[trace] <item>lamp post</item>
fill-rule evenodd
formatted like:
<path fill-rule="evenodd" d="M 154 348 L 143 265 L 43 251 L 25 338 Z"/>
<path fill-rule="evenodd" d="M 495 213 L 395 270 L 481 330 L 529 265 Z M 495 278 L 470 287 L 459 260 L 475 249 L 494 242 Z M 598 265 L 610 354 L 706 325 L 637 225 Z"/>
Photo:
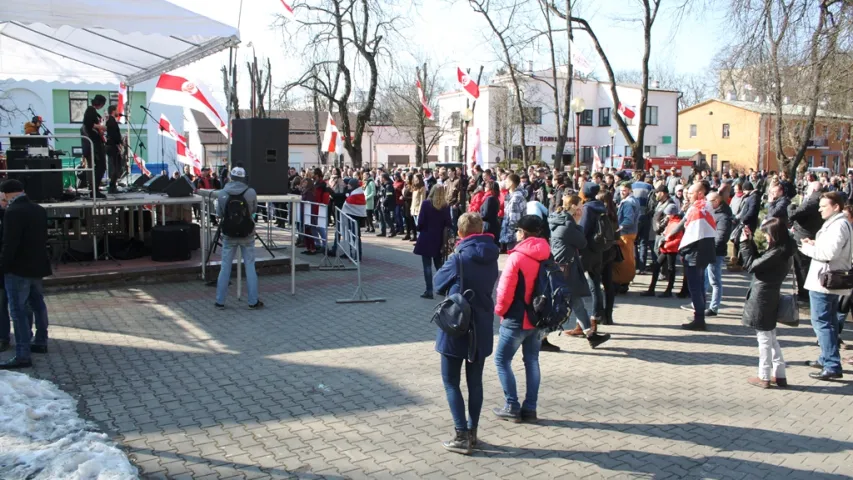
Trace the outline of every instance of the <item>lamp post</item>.
<path fill-rule="evenodd" d="M 581 115 L 585 109 L 585 101 L 580 97 L 576 97 L 571 101 L 570 106 L 571 109 L 576 115 L 575 150 L 575 172 L 576 186 L 579 178 L 579 167 L 580 145 L 579 141 L 580 123 Z"/>
<path fill-rule="evenodd" d="M 465 110 L 463 110 L 461 114 L 461 118 L 464 123 L 464 150 L 462 153 L 462 161 L 464 167 L 467 161 L 468 137 L 468 128 L 469 124 L 473 119 L 473 111 L 466 106 Z"/>
<path fill-rule="evenodd" d="M 608 132 L 611 138 L 610 160 L 610 164 L 611 168 L 613 166 L 613 162 L 615 146 L 615 136 L 617 132 L 618 131 L 614 128 L 609 128 Z"/>

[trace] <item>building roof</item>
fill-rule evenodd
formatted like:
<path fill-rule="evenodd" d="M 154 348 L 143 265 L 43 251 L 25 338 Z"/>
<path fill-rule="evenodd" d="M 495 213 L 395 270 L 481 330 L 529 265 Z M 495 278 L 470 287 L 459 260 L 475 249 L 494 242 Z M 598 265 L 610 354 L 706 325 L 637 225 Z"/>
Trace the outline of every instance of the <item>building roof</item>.
<path fill-rule="evenodd" d="M 759 114 L 776 114 L 776 106 L 768 102 L 754 102 L 716 99 L 711 99 L 688 108 L 682 110 L 679 114 L 698 108 L 703 107 L 713 102 L 724 104 Z M 799 105 L 787 104 L 782 106 L 782 111 L 784 116 L 790 116 L 805 117 L 809 115 L 810 107 L 805 105 Z M 853 120 L 853 116 L 845 115 L 831 112 L 818 108 L 817 113 L 817 117 L 845 120 Z"/>

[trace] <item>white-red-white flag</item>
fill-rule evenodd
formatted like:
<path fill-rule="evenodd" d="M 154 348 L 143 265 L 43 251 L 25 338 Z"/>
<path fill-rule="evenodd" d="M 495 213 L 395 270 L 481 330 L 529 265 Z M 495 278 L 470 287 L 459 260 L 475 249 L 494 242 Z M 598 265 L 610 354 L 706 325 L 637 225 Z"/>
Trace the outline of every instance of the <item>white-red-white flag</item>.
<path fill-rule="evenodd" d="M 167 137 L 173 140 L 178 141 L 181 136 L 175 129 L 171 123 L 163 113 L 161 115 L 159 122 L 159 134 Z"/>
<path fill-rule="evenodd" d="M 228 129 L 221 108 L 209 92 L 206 92 L 203 86 L 179 76 L 163 73 L 160 77 L 151 98 L 151 102 L 190 108 L 205 114 L 219 131 L 229 139 Z"/>
<path fill-rule="evenodd" d="M 483 166 L 483 156 L 480 130 L 478 127 L 475 134 L 474 147 L 471 158 L 472 162 L 472 167 L 475 165 Z"/>
<path fill-rule="evenodd" d="M 593 164 L 592 168 L 594 173 L 601 170 L 603 165 L 602 166 L 602 161 L 599 155 L 597 147 L 593 147 Z"/>
<path fill-rule="evenodd" d="M 128 149 L 134 161 L 141 172 L 146 175 L 150 176 L 151 172 L 146 168 L 144 159 L 143 159 L 130 149 Z"/>
<path fill-rule="evenodd" d="M 475 99 L 479 98 L 480 92 L 478 84 L 473 81 L 459 66 L 457 70 L 458 81 L 469 95 Z"/>
<path fill-rule="evenodd" d="M 127 86 L 125 82 L 120 82 L 118 96 L 117 113 L 121 114 L 119 118 L 119 122 L 125 123 L 125 105 L 127 102 Z"/>
<path fill-rule="evenodd" d="M 573 67 L 577 70 L 584 74 L 588 75 L 592 73 L 594 69 L 592 65 L 582 53 L 579 49 L 576 48 L 572 41 L 571 44 L 571 62 Z"/>
<path fill-rule="evenodd" d="M 294 19 L 295 18 L 295 14 L 293 9 L 285 0 L 281 0 L 281 2 L 284 8 L 284 16 L 290 19 Z"/>
<path fill-rule="evenodd" d="M 428 104 L 428 103 L 421 85 L 419 79 L 416 83 L 418 93 L 420 101 L 422 105 L 426 118 L 430 120 L 434 120 L 434 116 L 432 111 Z"/>
<path fill-rule="evenodd" d="M 325 152 L 336 153 L 337 139 L 339 133 L 333 117 L 331 113 L 327 113 L 327 124 L 325 129 L 321 151 Z"/>
<path fill-rule="evenodd" d="M 633 119 L 635 116 L 635 111 L 629 107 L 625 105 L 620 102 L 618 106 L 618 110 L 622 116 L 629 119 Z"/>
<path fill-rule="evenodd" d="M 174 127 L 165 115 L 161 114 L 159 125 L 159 134 L 175 140 L 176 144 L 176 157 L 178 162 L 192 166 L 196 175 L 200 175 L 202 166 L 201 161 L 191 150 L 188 144 L 187 138 L 178 133 Z"/>

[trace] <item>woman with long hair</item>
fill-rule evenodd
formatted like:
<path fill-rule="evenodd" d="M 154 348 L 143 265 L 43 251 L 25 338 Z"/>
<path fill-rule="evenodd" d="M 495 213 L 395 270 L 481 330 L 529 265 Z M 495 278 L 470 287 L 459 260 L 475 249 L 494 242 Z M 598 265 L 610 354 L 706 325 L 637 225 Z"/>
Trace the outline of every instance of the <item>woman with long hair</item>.
<path fill-rule="evenodd" d="M 617 257 L 618 246 L 615 245 L 602 253 L 602 259 L 601 280 L 604 293 L 604 310 L 599 323 L 606 325 L 613 325 L 613 311 L 616 293 L 616 286 L 613 282 L 613 265 Z M 618 217 L 614 201 L 612 195 L 608 192 L 596 194 L 596 200 L 602 202 L 606 210 L 605 214 L 610 221 L 614 226 L 618 225 Z"/>
<path fill-rule="evenodd" d="M 415 231 L 414 217 L 411 213 L 413 201 L 413 188 L 414 174 L 409 172 L 406 176 L 406 182 L 403 188 L 403 212 L 405 231 L 405 235 L 402 239 L 403 241 L 414 240 L 416 236 Z"/>
<path fill-rule="evenodd" d="M 766 221 L 760 228 L 767 240 L 768 248 L 763 253 L 759 253 L 753 238 L 753 232 L 746 226 L 741 234 L 739 254 L 743 260 L 744 268 L 752 277 L 743 310 L 742 324 L 756 330 L 759 347 L 759 363 L 758 376 L 748 378 L 747 383 L 762 388 L 769 388 L 772 383 L 780 387 L 787 387 L 784 358 L 776 334 L 777 318 L 781 288 L 792 266 L 792 257 L 796 250 L 796 246 L 783 222 L 774 217 Z"/>
<path fill-rule="evenodd" d="M 442 264 L 442 247 L 444 243 L 445 232 L 451 227 L 450 209 L 446 197 L 446 189 L 440 185 L 435 185 L 430 189 L 427 200 L 423 202 L 420 208 L 417 225 L 418 235 L 414 249 L 414 253 L 421 256 L 423 265 L 426 290 L 420 297 L 427 299 L 434 299 L 432 264 L 438 270 Z"/>
<path fill-rule="evenodd" d="M 413 219 L 414 232 L 410 240 L 415 242 L 417 238 L 417 224 L 421 206 L 426 197 L 426 189 L 422 174 L 415 174 L 412 183 L 412 197 L 410 213 Z"/>
<path fill-rule="evenodd" d="M 500 208 L 500 190 L 497 182 L 492 181 L 485 184 L 485 197 L 479 211 L 484 223 L 484 233 L 488 233 L 495 237 L 495 243 L 499 244 L 499 240 L 501 228 L 501 222 L 498 216 Z"/>

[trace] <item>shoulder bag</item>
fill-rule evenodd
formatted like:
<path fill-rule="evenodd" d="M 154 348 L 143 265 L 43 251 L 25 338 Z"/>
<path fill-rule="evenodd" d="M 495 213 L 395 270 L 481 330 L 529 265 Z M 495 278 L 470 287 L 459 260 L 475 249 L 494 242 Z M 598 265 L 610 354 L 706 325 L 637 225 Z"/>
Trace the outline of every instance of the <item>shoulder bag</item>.
<path fill-rule="evenodd" d="M 841 270 L 830 270 L 828 264 L 819 272 L 819 279 L 821 286 L 829 290 L 848 290 L 853 289 L 853 269 Z M 839 219 L 845 223 L 847 227 L 848 237 L 846 244 L 849 247 L 852 235 L 851 228 L 846 219 Z"/>
<path fill-rule="evenodd" d="M 452 337 L 458 337 L 469 333 L 472 329 L 472 315 L 470 301 L 474 294 L 473 291 L 464 289 L 463 271 L 462 262 L 458 254 L 451 257 L 456 261 L 459 280 L 459 293 L 450 294 L 446 296 L 444 300 L 437 304 L 434 310 L 431 321 L 435 323 L 443 332 Z"/>
<path fill-rule="evenodd" d="M 777 323 L 791 327 L 797 327 L 799 324 L 799 309 L 797 301 L 797 293 L 795 275 L 793 261 L 792 264 L 791 272 L 792 280 L 792 289 L 790 295 L 782 294 L 780 297 L 777 314 Z"/>

